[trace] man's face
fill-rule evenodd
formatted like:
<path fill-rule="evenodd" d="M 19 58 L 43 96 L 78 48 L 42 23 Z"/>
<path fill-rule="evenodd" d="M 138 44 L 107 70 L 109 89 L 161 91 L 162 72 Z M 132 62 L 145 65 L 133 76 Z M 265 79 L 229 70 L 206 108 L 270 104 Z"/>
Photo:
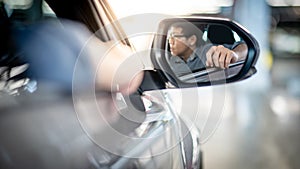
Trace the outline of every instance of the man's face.
<path fill-rule="evenodd" d="M 188 39 L 182 32 L 182 28 L 178 27 L 171 27 L 170 32 L 169 41 L 171 54 L 175 56 L 184 56 L 187 51 L 191 49 L 189 47 L 188 44 Z"/>

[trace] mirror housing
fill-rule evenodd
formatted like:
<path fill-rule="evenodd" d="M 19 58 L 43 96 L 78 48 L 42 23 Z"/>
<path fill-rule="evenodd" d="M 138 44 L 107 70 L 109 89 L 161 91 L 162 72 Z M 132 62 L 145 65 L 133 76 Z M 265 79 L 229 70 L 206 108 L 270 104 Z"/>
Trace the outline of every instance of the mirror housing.
<path fill-rule="evenodd" d="M 163 75 L 169 84 L 170 82 L 173 86 L 182 88 L 189 87 L 194 87 L 215 85 L 219 84 L 230 83 L 242 80 L 252 76 L 256 71 L 255 65 L 259 56 L 260 50 L 258 43 L 254 37 L 247 30 L 237 23 L 229 19 L 224 18 L 204 17 L 187 17 L 183 18 L 172 18 L 166 19 L 160 22 L 158 31 L 154 38 L 153 45 L 152 43 L 151 59 L 155 69 Z M 225 27 L 230 29 L 240 37 L 247 46 L 247 54 L 246 58 L 242 61 L 237 62 L 229 65 L 229 68 L 225 69 L 222 69 L 214 67 L 206 67 L 198 71 L 192 71 L 189 73 L 179 77 L 171 66 L 168 58 L 170 54 L 168 39 L 170 36 L 169 30 L 175 23 L 179 23 L 184 22 L 191 23 L 195 25 L 217 25 Z M 239 65 L 239 69 L 234 74 L 230 74 L 231 70 L 231 67 L 234 67 Z M 211 37 L 211 43 L 215 43 L 213 41 L 214 37 Z M 223 77 L 218 75 L 223 74 Z"/>

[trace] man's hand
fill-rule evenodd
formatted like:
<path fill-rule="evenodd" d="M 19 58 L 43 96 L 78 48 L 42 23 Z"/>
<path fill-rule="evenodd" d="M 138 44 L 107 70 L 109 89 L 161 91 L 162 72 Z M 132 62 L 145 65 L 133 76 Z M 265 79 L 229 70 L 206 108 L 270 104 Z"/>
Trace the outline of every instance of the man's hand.
<path fill-rule="evenodd" d="M 237 61 L 238 60 L 238 56 L 234 51 L 224 47 L 223 45 L 219 45 L 217 46 L 212 46 L 208 51 L 206 54 L 206 66 L 209 67 L 219 67 L 223 69 L 228 68 L 230 63 L 233 63 Z"/>

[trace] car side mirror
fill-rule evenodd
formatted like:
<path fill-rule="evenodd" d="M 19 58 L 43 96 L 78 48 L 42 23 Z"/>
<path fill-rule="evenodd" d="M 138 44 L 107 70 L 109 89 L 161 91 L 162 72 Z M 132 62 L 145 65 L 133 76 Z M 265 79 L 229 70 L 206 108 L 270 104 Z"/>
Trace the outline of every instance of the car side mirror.
<path fill-rule="evenodd" d="M 255 38 L 244 28 L 235 22 L 228 19 L 204 17 L 191 17 L 187 18 L 172 18 L 163 20 L 159 26 L 158 32 L 154 39 L 152 48 L 151 57 L 155 69 L 160 71 L 167 78 L 169 82 L 178 87 L 185 87 L 204 86 L 235 82 L 249 77 L 256 73 L 255 64 L 259 55 L 259 45 Z"/>

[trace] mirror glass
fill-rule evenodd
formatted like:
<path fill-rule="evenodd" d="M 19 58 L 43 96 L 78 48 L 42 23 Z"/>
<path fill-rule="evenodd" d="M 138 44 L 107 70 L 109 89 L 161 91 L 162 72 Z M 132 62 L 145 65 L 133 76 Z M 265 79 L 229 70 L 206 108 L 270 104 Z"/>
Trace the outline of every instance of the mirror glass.
<path fill-rule="evenodd" d="M 225 80 L 238 74 L 243 66 L 248 53 L 248 49 L 247 45 L 237 33 L 225 25 L 208 23 L 186 22 L 181 21 L 181 22 L 172 23 L 168 29 L 166 41 L 166 59 L 171 69 L 178 79 L 187 83 L 202 82 L 221 80 Z"/>

